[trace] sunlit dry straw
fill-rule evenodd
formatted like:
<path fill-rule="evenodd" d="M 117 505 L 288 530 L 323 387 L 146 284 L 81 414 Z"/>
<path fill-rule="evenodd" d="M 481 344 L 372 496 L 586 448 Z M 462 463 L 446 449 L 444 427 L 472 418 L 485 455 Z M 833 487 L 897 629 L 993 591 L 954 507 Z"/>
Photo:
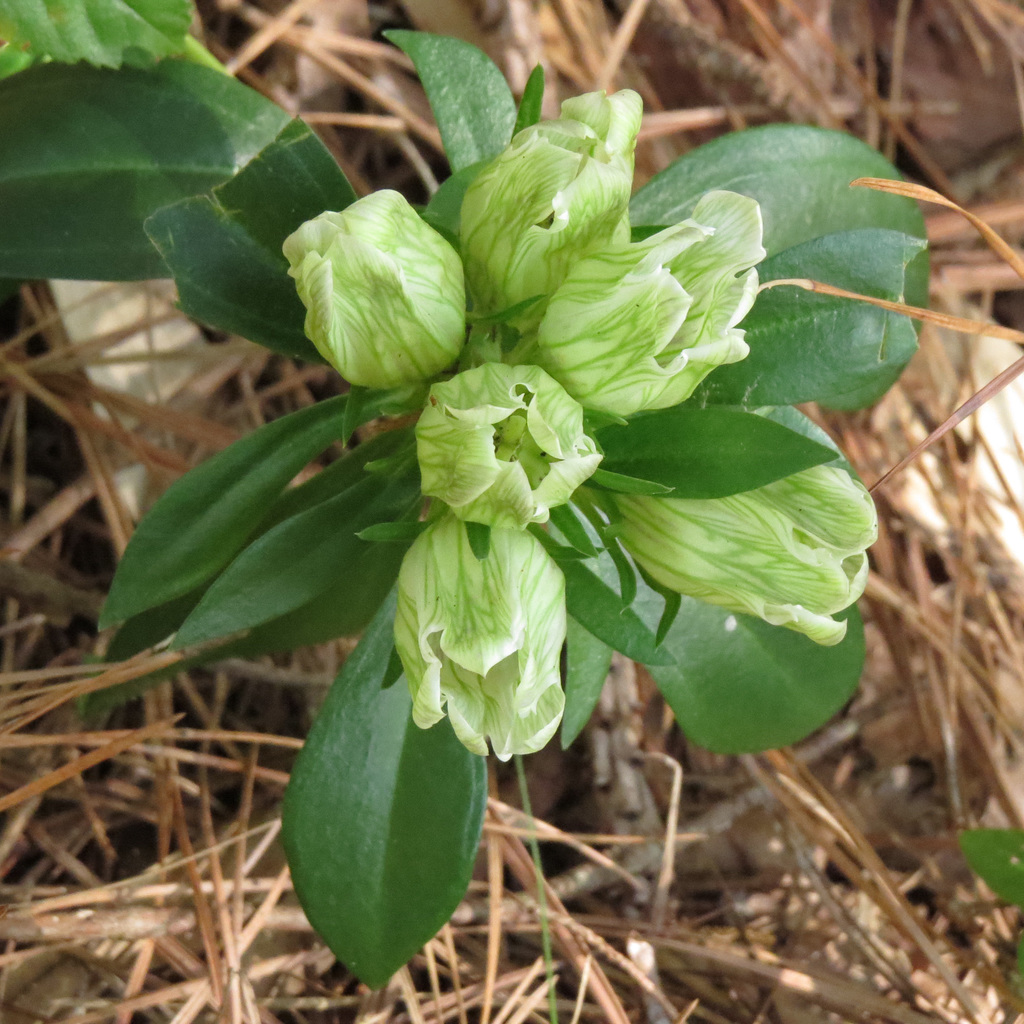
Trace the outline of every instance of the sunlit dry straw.
<path fill-rule="evenodd" d="M 971 223 L 994 252 L 1024 278 L 1024 258 L 1018 253 L 982 219 L 934 190 L 923 186 L 903 181 L 869 177 L 862 177 L 851 182 L 851 187 L 865 187 L 873 190 L 940 205 L 955 211 Z"/>
<path fill-rule="evenodd" d="M 122 753 L 130 748 L 147 740 L 162 735 L 172 728 L 178 717 L 169 721 L 161 721 L 142 728 L 75 759 L 37 779 L 20 787 L 0 798 L 0 812 L 6 811 L 31 798 L 42 794 L 90 768 Z"/>
<path fill-rule="evenodd" d="M 812 292 L 859 301 L 950 329 L 983 336 L 999 337 L 1024 345 L 1024 332 L 869 296 L 808 279 L 781 279 L 767 282 L 760 286 L 762 290 L 783 286 L 795 286 Z M 919 455 L 1006 387 L 1024 371 L 1024 355 L 988 383 L 962 405 L 869 488 L 873 492 L 917 459 Z"/>

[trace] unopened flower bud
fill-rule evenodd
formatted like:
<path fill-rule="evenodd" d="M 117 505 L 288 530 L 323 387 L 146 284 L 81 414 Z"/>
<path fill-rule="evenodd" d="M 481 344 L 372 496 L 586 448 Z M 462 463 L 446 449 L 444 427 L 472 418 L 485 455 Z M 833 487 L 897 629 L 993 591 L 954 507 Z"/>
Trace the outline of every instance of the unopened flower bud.
<path fill-rule="evenodd" d="M 755 200 L 721 190 L 702 197 L 691 218 L 637 243 L 625 243 L 596 251 L 574 265 L 546 308 L 532 357 L 586 407 L 625 416 L 640 410 L 666 408 L 685 400 L 714 367 L 743 359 L 749 351 L 737 326 L 754 302 L 758 281 L 753 265 L 763 259 L 761 213 Z"/>
<path fill-rule="evenodd" d="M 413 698 L 413 718 L 418 727 L 429 728 L 447 713 L 457 736 L 472 752 L 486 755 L 488 738 L 499 760 L 538 750 L 551 738 L 559 723 L 565 702 L 560 683 L 560 651 L 567 631 L 563 575 L 537 539 L 523 530 L 492 530 L 488 556 L 480 561 L 470 547 L 465 524 L 450 514 L 421 533 L 405 557 L 399 574 L 395 642 Z"/>
<path fill-rule="evenodd" d="M 426 407 L 415 429 L 423 493 L 445 501 L 459 518 L 502 528 L 522 528 L 533 522 L 546 522 L 551 507 L 567 502 L 576 488 L 594 472 L 602 458 L 591 438 L 583 432 L 583 410 L 549 374 L 536 367 L 488 363 L 432 386 Z"/>
<path fill-rule="evenodd" d="M 862 484 L 841 469 L 820 465 L 747 492 L 717 499 L 695 500 L 619 495 L 615 500 L 623 519 L 620 537 L 637 562 L 657 581 L 670 590 L 801 632 L 821 645 L 834 645 L 844 637 L 847 624 L 830 617 L 855 602 L 865 587 L 868 570 L 866 550 L 877 537 L 877 514 L 870 496 Z"/>
<path fill-rule="evenodd" d="M 486 166 L 467 189 L 461 210 L 462 253 L 475 310 L 493 314 L 536 296 L 550 294 L 561 282 L 570 264 L 593 247 L 629 239 L 627 209 L 632 185 L 634 148 L 642 112 L 642 102 L 635 92 L 624 90 L 609 96 L 599 91 L 564 101 L 559 119 L 542 122 L 517 132 L 507 149 Z"/>
<path fill-rule="evenodd" d="M 450 244 L 420 218 L 400 193 L 384 189 L 364 197 L 340 212 L 326 212 L 307 222 L 285 240 L 283 248 L 299 294 L 306 308 L 305 332 L 322 356 L 352 384 L 384 390 L 430 379 L 454 361 L 465 342 L 465 289 L 461 260 Z"/>

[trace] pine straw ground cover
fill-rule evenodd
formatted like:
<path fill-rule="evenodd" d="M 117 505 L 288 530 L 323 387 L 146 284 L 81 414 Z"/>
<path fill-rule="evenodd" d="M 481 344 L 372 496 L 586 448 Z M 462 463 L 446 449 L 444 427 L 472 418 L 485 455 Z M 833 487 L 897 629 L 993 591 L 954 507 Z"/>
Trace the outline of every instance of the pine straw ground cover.
<path fill-rule="evenodd" d="M 166 286 L 31 284 L 0 307 L 4 405 L 0 423 L 0 484 L 5 490 L 0 645 L 0 1020 L 5 1022 L 480 1021 L 503 1024 L 546 1019 L 548 996 L 528 835 L 541 833 L 560 1018 L 623 1022 L 1024 1021 L 1024 990 L 1014 972 L 1019 912 L 1001 906 L 965 867 L 955 832 L 976 824 L 1024 828 L 1024 449 L 1015 428 L 1024 386 L 1011 381 L 1024 323 L 1020 257 L 983 243 L 978 228 L 954 210 L 927 206 L 934 257 L 932 308 L 955 318 L 1003 324 L 1002 332 L 926 323 L 920 353 L 895 390 L 872 411 L 842 416 L 810 410 L 838 439 L 874 492 L 883 525 L 864 602 L 870 656 L 860 692 L 834 722 L 796 749 L 737 759 L 709 755 L 681 737 L 644 673 L 616 661 L 596 718 L 576 746 L 528 759 L 535 821 L 518 812 L 515 780 L 497 771 L 475 882 L 448 926 L 380 993 L 361 989 L 315 937 L 294 900 L 278 839 L 281 794 L 310 718 L 350 645 L 343 642 L 262 663 L 227 662 L 176 676 L 98 722 L 78 719 L 75 698 L 175 662 L 161 651 L 104 666 L 95 615 L 140 508 L 183 471 L 261 423 L 338 391 L 333 370 L 297 365 L 237 339 L 201 334 L 176 314 Z M 548 68 L 550 114 L 562 95 L 604 86 L 639 88 L 648 107 L 637 164 L 648 175 L 691 146 L 742 125 L 789 119 L 849 129 L 896 159 L 909 177 L 969 207 L 1013 244 L 1024 236 L 1024 153 L 1020 146 L 1024 13 L 1008 0 L 774 0 L 546 0 L 426 0 L 373 4 L 355 0 L 200 0 L 203 40 L 238 76 L 317 126 L 360 193 L 387 186 L 423 200 L 443 173 L 438 136 L 405 56 L 378 41 L 380 28 L 410 26 L 467 37 L 499 60 L 517 90 L 537 61 Z M 989 402 L 953 429 L 952 412 L 977 394 Z"/>

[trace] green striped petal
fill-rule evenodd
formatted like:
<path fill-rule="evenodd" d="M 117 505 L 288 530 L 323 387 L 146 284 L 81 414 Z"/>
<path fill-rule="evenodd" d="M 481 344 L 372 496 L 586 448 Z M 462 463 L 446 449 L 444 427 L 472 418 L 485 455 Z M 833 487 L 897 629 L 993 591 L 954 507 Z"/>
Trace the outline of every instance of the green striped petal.
<path fill-rule="evenodd" d="M 399 577 L 394 639 L 413 698 L 413 719 L 422 728 L 429 728 L 447 713 L 458 737 L 472 752 L 486 755 L 488 739 L 500 760 L 539 750 L 551 737 L 559 724 L 565 700 L 560 681 L 560 654 L 566 631 L 564 576 L 539 542 L 524 531 L 492 530 L 488 558 L 478 561 L 469 544 L 465 524 L 450 514 L 421 533 L 404 558 Z"/>
<path fill-rule="evenodd" d="M 372 388 L 387 389 L 431 379 L 456 359 L 465 342 L 465 290 L 461 259 L 449 243 L 423 221 L 399 193 L 384 189 L 359 200 L 341 212 L 326 212 L 306 223 L 285 240 L 283 248 L 300 297 L 306 307 L 305 331 L 320 353 L 351 383 Z"/>
<path fill-rule="evenodd" d="M 507 149 L 482 170 L 467 190 L 461 213 L 461 243 L 474 309 L 485 314 L 501 311 L 534 296 L 551 294 L 564 277 L 571 263 L 594 247 L 629 239 L 627 209 L 633 177 L 633 152 L 643 106 L 638 95 L 626 89 L 609 97 L 602 92 L 587 94 L 564 102 L 559 120 L 542 122 L 518 132 Z M 540 307 L 533 307 L 520 319 L 520 327 L 539 317 Z"/>
<path fill-rule="evenodd" d="M 488 363 L 433 386 L 415 430 L 423 493 L 446 502 L 459 518 L 499 528 L 521 529 L 530 523 L 547 521 L 550 508 L 567 502 L 575 489 L 593 473 L 602 458 L 591 438 L 583 432 L 583 410 L 550 375 L 536 367 Z"/>
<path fill-rule="evenodd" d="M 689 397 L 703 378 L 717 366 L 743 359 L 749 350 L 736 324 L 746 315 L 756 295 L 757 273 L 751 266 L 762 259 L 760 210 L 754 199 L 721 191 L 707 194 L 697 205 L 692 218 L 640 242 L 615 245 L 592 253 L 574 265 L 544 312 L 532 358 L 562 383 L 566 390 L 586 407 L 620 415 L 675 405 Z"/>
<path fill-rule="evenodd" d="M 841 469 L 819 466 L 745 493 L 713 500 L 690 500 L 618 495 L 615 500 L 623 518 L 620 537 L 637 562 L 656 580 L 671 590 L 802 632 L 821 645 L 834 645 L 845 636 L 846 624 L 830 617 L 856 601 L 865 587 L 868 570 L 866 550 L 878 536 L 875 506 L 863 485 Z"/>

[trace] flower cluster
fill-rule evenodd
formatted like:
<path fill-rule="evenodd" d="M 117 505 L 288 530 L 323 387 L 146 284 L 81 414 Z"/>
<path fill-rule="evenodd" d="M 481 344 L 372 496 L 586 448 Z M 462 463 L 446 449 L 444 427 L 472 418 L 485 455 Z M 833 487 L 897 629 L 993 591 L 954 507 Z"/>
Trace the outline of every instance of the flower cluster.
<path fill-rule="evenodd" d="M 537 750 L 550 739 L 561 717 L 560 654 L 566 632 L 565 579 L 534 532 L 597 471 L 603 454 L 585 428 L 585 410 L 620 418 L 684 402 L 713 368 L 743 359 L 749 351 L 739 324 L 754 302 L 763 250 L 758 203 L 733 192 L 711 191 L 697 203 L 690 218 L 632 242 L 628 210 L 642 101 L 628 89 L 610 96 L 596 92 L 565 101 L 559 118 L 525 128 L 471 181 L 462 205 L 458 251 L 397 193 L 384 190 L 302 225 L 283 246 L 307 314 L 305 330 L 322 355 L 352 383 L 370 388 L 429 387 L 415 434 L 423 494 L 431 499 L 427 525 L 407 552 L 399 575 L 395 641 L 412 694 L 414 721 L 428 728 L 447 713 L 462 743 L 482 755 L 490 745 L 499 759 Z M 669 589 L 801 631 L 820 644 L 838 643 L 846 626 L 831 617 L 861 595 L 877 520 L 867 491 L 845 471 L 821 466 L 742 494 L 702 501 L 620 494 L 603 503 L 617 519 L 618 538 L 649 578 Z"/>

